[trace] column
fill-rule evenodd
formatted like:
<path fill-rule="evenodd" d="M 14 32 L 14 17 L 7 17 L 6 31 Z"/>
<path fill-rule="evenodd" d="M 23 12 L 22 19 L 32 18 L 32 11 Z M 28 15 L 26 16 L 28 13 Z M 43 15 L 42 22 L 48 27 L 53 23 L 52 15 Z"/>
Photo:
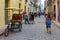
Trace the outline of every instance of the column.
<path fill-rule="evenodd" d="M 55 2 L 56 6 L 56 20 L 58 23 L 58 5 L 57 1 Z"/>

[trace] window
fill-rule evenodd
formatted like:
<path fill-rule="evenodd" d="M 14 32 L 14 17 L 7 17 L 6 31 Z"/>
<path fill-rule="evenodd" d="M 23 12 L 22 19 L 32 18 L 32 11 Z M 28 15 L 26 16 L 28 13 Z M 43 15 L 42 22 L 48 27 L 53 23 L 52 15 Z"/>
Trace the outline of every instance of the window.
<path fill-rule="evenodd" d="M 26 1 L 27 3 L 27 0 Z"/>
<path fill-rule="evenodd" d="M 29 13 L 29 9 L 28 7 L 28 11 Z"/>
<path fill-rule="evenodd" d="M 20 13 L 21 3 L 19 3 L 19 15 Z"/>
<path fill-rule="evenodd" d="M 56 10 L 56 6 L 54 4 L 54 13 Z"/>
<path fill-rule="evenodd" d="M 25 0 L 25 5 L 27 2 L 27 0 Z"/>
<path fill-rule="evenodd" d="M 26 11 L 26 5 L 24 8 L 24 11 Z"/>
<path fill-rule="evenodd" d="M 21 8 L 21 3 L 19 3 L 19 8 Z"/>

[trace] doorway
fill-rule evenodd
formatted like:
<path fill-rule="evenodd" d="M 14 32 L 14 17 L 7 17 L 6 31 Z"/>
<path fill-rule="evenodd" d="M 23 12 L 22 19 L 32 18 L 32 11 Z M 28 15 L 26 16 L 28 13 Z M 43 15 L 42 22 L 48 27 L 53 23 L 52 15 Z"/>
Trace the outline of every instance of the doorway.
<path fill-rule="evenodd" d="M 54 12 L 53 19 L 56 20 L 56 5 L 54 5 Z"/>
<path fill-rule="evenodd" d="M 5 10 L 5 24 L 8 24 L 8 10 Z M 8 8 L 9 6 L 9 0 L 5 0 L 5 8 Z"/>

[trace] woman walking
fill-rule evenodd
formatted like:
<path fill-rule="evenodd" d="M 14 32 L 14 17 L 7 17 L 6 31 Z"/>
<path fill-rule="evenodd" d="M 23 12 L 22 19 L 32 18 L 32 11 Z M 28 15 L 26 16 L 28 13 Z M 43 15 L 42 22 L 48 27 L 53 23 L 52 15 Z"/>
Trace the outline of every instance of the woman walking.
<path fill-rule="evenodd" d="M 46 24 L 47 33 L 51 33 L 51 18 L 49 13 L 46 17 L 46 22 L 45 20 Z"/>

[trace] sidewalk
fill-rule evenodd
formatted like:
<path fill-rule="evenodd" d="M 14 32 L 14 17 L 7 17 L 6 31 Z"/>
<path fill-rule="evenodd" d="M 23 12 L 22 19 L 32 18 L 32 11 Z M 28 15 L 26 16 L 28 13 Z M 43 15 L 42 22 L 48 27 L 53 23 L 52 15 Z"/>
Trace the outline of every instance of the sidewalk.
<path fill-rule="evenodd" d="M 2 35 L 7 27 L 9 25 L 4 25 L 6 26 L 0 27 L 0 35 Z"/>
<path fill-rule="evenodd" d="M 60 28 L 60 23 L 53 20 L 52 21 L 56 26 Z"/>

